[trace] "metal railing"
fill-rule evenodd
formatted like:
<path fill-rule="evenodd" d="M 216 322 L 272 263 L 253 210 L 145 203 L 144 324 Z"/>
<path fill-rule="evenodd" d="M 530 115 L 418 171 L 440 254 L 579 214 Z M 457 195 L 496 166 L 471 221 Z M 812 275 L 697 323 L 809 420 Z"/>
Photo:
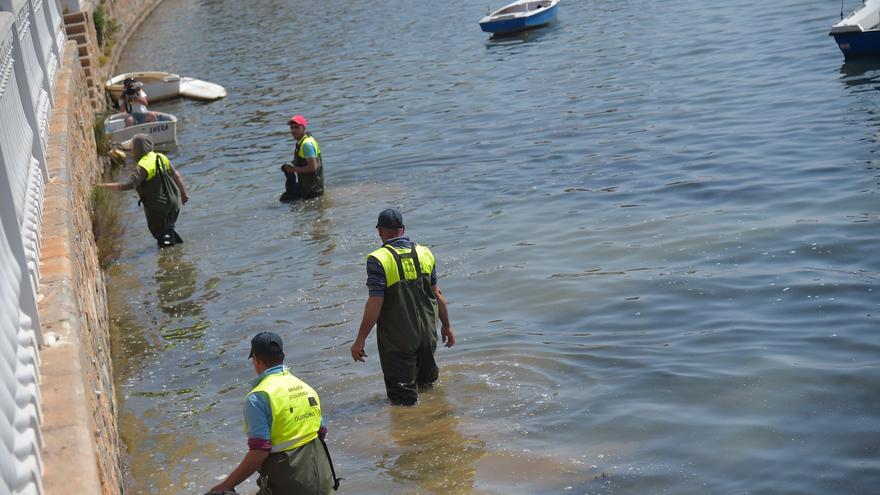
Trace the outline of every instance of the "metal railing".
<path fill-rule="evenodd" d="M 49 116 L 53 102 L 55 84 L 65 39 L 58 0 L 0 0 L 0 140 L 0 494 L 42 494 L 41 429 L 41 411 L 39 391 L 39 346 L 43 341 L 37 305 L 37 289 L 39 281 L 40 236 L 44 185 L 48 178 L 46 158 Z"/>

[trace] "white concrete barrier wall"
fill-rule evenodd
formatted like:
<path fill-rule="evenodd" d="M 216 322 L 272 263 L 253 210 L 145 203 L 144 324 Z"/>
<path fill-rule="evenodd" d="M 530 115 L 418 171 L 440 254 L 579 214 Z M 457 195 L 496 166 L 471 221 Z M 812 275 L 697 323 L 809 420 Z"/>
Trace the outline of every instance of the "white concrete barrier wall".
<path fill-rule="evenodd" d="M 53 50 L 55 43 L 54 36 L 54 32 L 50 30 L 50 26 L 44 9 L 43 0 L 27 0 L 28 12 L 32 28 L 35 49 L 38 61 L 44 74 L 44 88 L 47 92 L 50 99 L 54 101 L 54 80 L 58 62 L 57 57 L 57 53 Z"/>
<path fill-rule="evenodd" d="M 41 412 L 39 392 L 39 346 L 43 341 L 37 308 L 37 289 L 39 280 L 40 236 L 44 185 L 47 179 L 46 152 L 49 120 L 56 77 L 62 54 L 58 51 L 65 39 L 58 0 L 0 0 L 0 494 L 42 494 L 41 431 Z"/>

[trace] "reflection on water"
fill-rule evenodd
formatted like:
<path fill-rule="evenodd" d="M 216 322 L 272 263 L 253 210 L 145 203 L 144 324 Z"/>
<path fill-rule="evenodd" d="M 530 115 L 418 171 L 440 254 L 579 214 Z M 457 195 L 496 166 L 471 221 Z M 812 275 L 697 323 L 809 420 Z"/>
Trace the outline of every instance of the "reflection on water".
<path fill-rule="evenodd" d="M 475 482 L 476 462 L 484 455 L 485 443 L 476 435 L 467 436 L 461 432 L 460 417 L 461 411 L 456 411 L 446 396 L 446 391 L 441 388 L 435 391 L 421 394 L 419 406 L 413 407 L 389 407 L 389 431 L 397 447 L 390 450 L 378 468 L 407 490 L 430 494 L 470 494 Z"/>
<path fill-rule="evenodd" d="M 840 73 L 843 74 L 847 83 L 856 83 L 868 81 L 869 82 L 876 80 L 880 74 L 872 74 L 871 76 L 863 78 L 857 78 L 857 76 L 867 75 L 865 73 L 880 71 L 880 61 L 868 59 L 855 59 L 853 60 L 846 60 L 841 64 Z"/>
<path fill-rule="evenodd" d="M 334 206 L 334 191 L 329 191 L 320 197 L 304 201 L 298 201 L 291 203 L 291 211 L 295 216 L 298 225 L 306 225 L 309 239 L 315 243 L 322 257 L 318 264 L 323 265 L 331 262 L 328 258 L 336 248 L 336 241 L 333 236 L 334 226 L 328 213 Z"/>
<path fill-rule="evenodd" d="M 168 316 L 168 320 L 159 329 L 159 333 L 169 346 L 203 337 L 211 326 L 204 314 L 201 298 L 196 297 L 198 274 L 195 264 L 186 259 L 184 246 L 159 251 L 157 269 L 154 278 L 159 309 Z"/>
<path fill-rule="evenodd" d="M 489 36 L 486 42 L 486 48 L 490 49 L 508 45 L 516 45 L 527 44 L 531 42 L 536 42 L 548 35 L 552 35 L 554 30 L 559 28 L 553 23 L 547 26 L 510 33 L 499 33 Z"/>

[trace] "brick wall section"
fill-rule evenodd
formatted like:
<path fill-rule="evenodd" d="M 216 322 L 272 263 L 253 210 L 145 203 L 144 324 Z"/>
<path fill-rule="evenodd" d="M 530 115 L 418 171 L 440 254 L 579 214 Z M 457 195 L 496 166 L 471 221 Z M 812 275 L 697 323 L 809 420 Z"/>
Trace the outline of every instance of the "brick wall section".
<path fill-rule="evenodd" d="M 103 83 L 115 74 L 112 73 L 130 37 L 137 29 L 143 20 L 160 4 L 162 0 L 106 0 L 103 5 L 107 21 L 113 20 L 120 26 L 107 64 L 100 64 L 102 50 L 98 45 L 93 16 L 96 3 L 83 6 L 85 11 L 74 13 L 65 13 L 64 18 L 65 27 L 68 38 L 77 41 L 77 45 L 80 61 L 86 73 L 86 83 L 93 107 L 97 111 L 102 110 L 105 105 Z M 154 68 L 144 68 L 149 70 Z"/>
<path fill-rule="evenodd" d="M 117 412 L 109 351 L 109 327 L 104 276 L 98 264 L 90 217 L 90 191 L 99 174 L 92 128 L 93 114 L 74 41 L 69 41 L 58 75 L 55 104 L 50 121 L 48 156 L 49 179 L 45 192 L 42 232 L 41 275 L 39 291 L 39 307 L 42 326 L 50 345 L 41 350 L 41 391 L 44 422 L 43 428 L 44 494 L 121 494 L 123 480 L 120 465 L 120 446 L 116 418 Z"/>
<path fill-rule="evenodd" d="M 84 70 L 86 86 L 94 110 L 99 111 L 103 108 L 103 93 L 101 86 L 106 78 L 106 71 L 100 67 L 100 55 L 101 51 L 98 45 L 94 21 L 90 11 L 84 11 L 73 13 L 65 13 L 63 17 L 67 38 L 76 42 L 77 52 L 80 64 Z"/>

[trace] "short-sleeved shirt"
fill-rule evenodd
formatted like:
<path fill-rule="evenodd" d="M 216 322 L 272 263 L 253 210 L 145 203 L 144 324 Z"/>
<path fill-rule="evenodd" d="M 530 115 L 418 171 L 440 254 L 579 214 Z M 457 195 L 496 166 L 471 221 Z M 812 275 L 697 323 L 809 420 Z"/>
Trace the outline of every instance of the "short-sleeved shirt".
<path fill-rule="evenodd" d="M 384 296 L 386 284 L 386 278 L 384 269 L 380 262 L 372 257 L 368 257 L 367 264 L 367 280 L 366 284 L 369 290 L 369 296 Z M 390 239 L 385 243 L 397 248 L 410 248 L 411 242 L 408 236 L 403 236 Z M 431 275 L 431 287 L 437 285 L 436 260 Z"/>
<path fill-rule="evenodd" d="M 311 158 L 317 158 L 317 151 L 314 143 L 310 141 L 306 141 L 301 145 L 301 149 L 303 154 L 306 159 Z"/>
<path fill-rule="evenodd" d="M 131 105 L 131 114 L 144 113 L 148 112 L 147 106 L 140 101 L 133 98 L 130 103 Z M 125 95 L 123 94 L 120 99 L 120 111 L 124 111 L 126 110 L 123 103 L 122 103 L 125 99 Z M 141 88 L 138 92 L 138 96 L 142 98 L 147 98 L 146 94 Z"/>
<path fill-rule="evenodd" d="M 132 103 L 132 113 L 145 113 L 148 111 L 146 106 L 142 102 L 138 100 L 134 100 Z M 139 97 L 146 98 L 147 96 L 143 90 L 139 90 L 138 95 Z"/>
<path fill-rule="evenodd" d="M 265 392 L 259 391 L 247 395 L 244 405 L 244 415 L 247 427 L 248 449 L 271 451 L 271 437 L 272 411 L 268 396 Z M 265 376 L 283 372 L 287 367 L 280 364 L 266 370 L 258 377 L 250 382 L 252 388 L 257 386 Z M 322 417 L 320 435 L 324 430 L 324 422 Z"/>
<path fill-rule="evenodd" d="M 257 392 L 247 394 L 244 406 L 244 415 L 247 427 L 246 435 L 247 434 L 249 450 L 271 450 L 270 434 L 272 421 L 272 414 L 268 396 L 265 392 Z M 251 386 L 256 387 L 266 375 L 281 373 L 284 369 L 284 365 L 277 365 L 266 370 L 258 377 L 251 381 Z"/>

